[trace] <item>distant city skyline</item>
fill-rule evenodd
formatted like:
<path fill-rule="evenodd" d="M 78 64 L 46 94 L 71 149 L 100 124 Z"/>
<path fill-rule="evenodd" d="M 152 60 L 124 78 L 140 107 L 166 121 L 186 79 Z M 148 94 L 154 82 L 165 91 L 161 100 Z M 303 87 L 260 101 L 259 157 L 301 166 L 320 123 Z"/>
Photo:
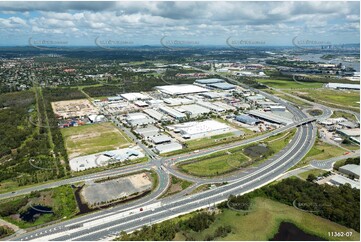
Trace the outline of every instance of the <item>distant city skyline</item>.
<path fill-rule="evenodd" d="M 127 46 L 135 46 L 146 45 L 172 47 L 185 45 L 194 46 L 214 45 L 235 47 L 260 46 L 292 46 L 296 42 L 303 45 L 333 45 L 359 43 L 360 35 L 360 5 L 359 1 L 345 2 L 234 2 L 137 2 L 121 2 L 0 2 L 0 46 L 41 46 L 45 45 L 64 46 L 100 46 L 105 48 L 118 45 Z"/>

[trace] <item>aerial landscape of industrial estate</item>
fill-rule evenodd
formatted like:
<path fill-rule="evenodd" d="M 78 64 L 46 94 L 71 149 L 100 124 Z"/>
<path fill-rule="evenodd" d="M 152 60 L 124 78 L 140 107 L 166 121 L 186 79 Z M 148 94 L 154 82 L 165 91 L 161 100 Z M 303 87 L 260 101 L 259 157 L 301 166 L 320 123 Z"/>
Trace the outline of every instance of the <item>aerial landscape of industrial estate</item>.
<path fill-rule="evenodd" d="M 158 37 L 158 44 L 135 44 L 116 37 L 103 41 L 93 37 L 93 44 L 66 46 L 61 38 L 34 34 L 41 18 L 49 18 L 49 31 L 57 28 L 56 19 L 61 20 L 58 28 L 76 28 L 70 24 L 88 19 L 101 22 L 101 16 L 93 20 L 90 14 L 108 14 L 107 10 L 93 10 L 100 6 L 92 3 L 55 6 L 47 3 L 17 6 L 12 2 L 0 6 L 0 26 L 10 37 L 0 39 L 7 42 L 0 50 L 0 239 L 22 241 L 164 240 L 236 240 L 240 241 L 269 240 L 360 240 L 360 85 L 359 2 L 324 2 L 311 8 L 316 11 L 326 8 L 332 13 L 342 12 L 337 18 L 356 19 L 355 39 L 345 44 L 301 40 L 301 34 L 278 46 L 267 45 L 258 40 L 248 46 L 247 41 L 224 36 L 222 45 L 202 45 L 185 37 Z M 121 18 L 123 13 L 162 16 L 159 12 L 165 2 L 154 2 L 141 8 L 121 2 L 111 7 L 123 9 L 120 21 L 136 24 L 139 18 Z M 10 32 L 18 28 L 26 28 L 32 25 L 32 34 L 22 46 Z M 283 2 L 293 14 L 312 3 Z M 179 2 L 168 6 L 173 11 L 186 11 Z M 264 3 L 267 9 L 277 10 L 278 3 Z M 208 11 L 216 11 L 217 7 L 207 2 Z M 249 3 L 233 2 L 233 7 Z M 174 17 L 174 24 L 183 17 Z M 231 11 L 228 5 L 220 7 Z"/>

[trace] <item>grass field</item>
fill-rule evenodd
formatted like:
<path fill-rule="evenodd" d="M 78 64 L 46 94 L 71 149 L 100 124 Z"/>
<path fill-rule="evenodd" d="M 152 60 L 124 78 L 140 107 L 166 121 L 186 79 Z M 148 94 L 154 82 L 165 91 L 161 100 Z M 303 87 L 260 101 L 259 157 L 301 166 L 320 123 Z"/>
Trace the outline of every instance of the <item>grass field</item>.
<path fill-rule="evenodd" d="M 357 121 L 356 117 L 352 114 L 346 112 L 338 111 L 334 111 L 331 117 L 332 118 L 337 118 L 342 117 L 347 119 L 351 121 Z"/>
<path fill-rule="evenodd" d="M 235 211 L 228 209 L 224 209 L 222 213 L 218 214 L 214 223 L 207 229 L 200 232 L 188 231 L 182 231 L 177 234 L 174 240 L 185 240 L 187 236 L 193 238 L 194 240 L 203 241 L 207 235 L 212 235 L 219 226 L 231 226 L 232 232 L 225 237 L 216 237 L 215 240 L 230 241 L 258 241 L 262 240 L 266 241 L 272 238 L 277 233 L 280 223 L 284 221 L 292 223 L 307 233 L 321 237 L 327 240 L 355 240 L 359 242 L 360 234 L 355 231 L 310 213 L 304 212 L 297 209 L 269 199 L 258 197 L 253 200 L 251 212 L 247 214 L 241 214 Z M 331 231 L 347 232 L 352 231 L 352 237 L 329 237 L 327 233 Z"/>
<path fill-rule="evenodd" d="M 284 80 L 266 79 L 257 79 L 256 81 L 273 88 L 280 89 L 305 88 L 321 88 L 323 85 L 323 83 L 317 82 L 296 82 L 292 80 Z"/>
<path fill-rule="evenodd" d="M 61 129 L 61 131 L 65 141 L 65 145 L 69 156 L 69 158 L 110 150 L 127 147 L 132 143 L 128 137 L 123 132 L 118 129 L 111 123 L 101 123 L 97 124 L 94 124 L 75 127 Z"/>
<path fill-rule="evenodd" d="M 227 173 L 235 170 L 240 168 L 249 166 L 252 164 L 257 164 L 265 160 L 272 154 L 276 153 L 280 150 L 287 145 L 290 139 L 295 134 L 295 129 L 288 132 L 284 132 L 268 138 L 263 141 L 267 144 L 268 152 L 261 157 L 250 157 L 244 154 L 246 148 L 258 146 L 254 144 L 238 147 L 223 151 L 215 152 L 215 153 L 198 158 L 193 159 L 180 163 L 178 166 L 182 171 L 196 176 L 207 177 L 215 176 Z"/>
<path fill-rule="evenodd" d="M 336 146 L 331 145 L 323 142 L 319 140 L 316 140 L 315 144 L 307 154 L 294 168 L 296 168 L 304 166 L 308 164 L 313 160 L 323 160 L 339 156 L 345 153 L 345 150 L 342 149 Z"/>
<path fill-rule="evenodd" d="M 286 95 L 282 93 L 280 93 L 274 90 L 266 89 L 265 92 L 272 94 L 278 97 L 290 102 L 294 104 L 305 108 L 307 107 L 311 107 L 311 105 L 305 102 Z"/>
<path fill-rule="evenodd" d="M 360 100 L 360 92 L 356 91 L 333 90 L 325 88 L 321 88 L 319 89 L 309 89 L 294 91 L 287 91 L 293 94 L 314 102 L 320 103 L 331 107 L 342 108 L 354 111 L 360 111 L 360 104 L 358 103 Z"/>
<path fill-rule="evenodd" d="M 217 153 L 202 157 L 197 159 L 196 162 L 191 161 L 192 163 L 180 165 L 181 170 L 185 171 L 187 173 L 198 176 L 214 176 L 226 173 L 242 167 L 240 166 L 250 160 L 250 158 L 244 155 L 241 150 L 233 153 L 228 151 L 217 152 Z"/>
<path fill-rule="evenodd" d="M 189 181 L 181 179 L 172 175 L 171 176 L 171 183 L 167 190 L 166 191 L 161 197 L 165 197 L 178 193 L 192 185 L 193 183 Z"/>
<path fill-rule="evenodd" d="M 69 186 L 61 186 L 55 188 L 38 191 L 26 196 L 22 196 L 11 198 L 2 201 L 0 202 L 5 204 L 17 204 L 15 202 L 23 199 L 27 199 L 27 204 L 24 206 L 19 208 L 18 213 L 26 211 L 30 206 L 30 204 L 39 205 L 50 207 L 54 214 L 46 213 L 41 215 L 33 221 L 26 221 L 11 215 L 17 215 L 13 214 L 4 218 L 5 220 L 18 226 L 21 228 L 28 228 L 48 223 L 56 220 L 63 219 L 67 219 L 75 216 L 77 212 L 79 212 L 75 199 L 75 197 L 72 188 Z"/>
<path fill-rule="evenodd" d="M 314 169 L 298 174 L 298 176 L 305 180 L 307 179 L 308 175 L 312 174 L 316 176 L 322 175 L 322 174 L 326 172 L 326 171 L 319 169 Z"/>

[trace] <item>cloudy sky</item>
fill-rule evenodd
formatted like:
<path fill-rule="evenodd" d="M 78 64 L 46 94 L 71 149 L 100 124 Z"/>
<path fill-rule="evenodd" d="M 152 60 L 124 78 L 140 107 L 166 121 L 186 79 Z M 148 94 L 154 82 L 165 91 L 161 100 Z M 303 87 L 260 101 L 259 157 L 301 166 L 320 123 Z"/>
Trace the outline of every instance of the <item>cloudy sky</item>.
<path fill-rule="evenodd" d="M 215 2 L 184 2 L 180 1 L 170 2 L 141 2 L 137 1 L 121 2 L 0 2 L 0 45 L 24 45 L 45 42 L 52 44 L 56 43 L 66 45 L 88 45 L 118 43 L 137 45 L 159 45 L 161 41 L 171 44 L 178 40 L 184 43 L 226 45 L 227 39 L 235 40 L 234 44 L 239 44 L 241 40 L 245 43 L 254 43 L 270 45 L 292 45 L 292 38 L 316 41 L 329 42 L 333 44 L 359 43 L 360 33 L 360 6 L 358 1 L 348 2 Z"/>

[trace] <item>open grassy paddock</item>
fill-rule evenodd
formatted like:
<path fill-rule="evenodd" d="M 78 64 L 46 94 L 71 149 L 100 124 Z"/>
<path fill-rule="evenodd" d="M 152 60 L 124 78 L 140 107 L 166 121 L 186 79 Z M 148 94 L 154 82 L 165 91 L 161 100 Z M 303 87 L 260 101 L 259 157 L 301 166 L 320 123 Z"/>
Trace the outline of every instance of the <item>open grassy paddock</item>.
<path fill-rule="evenodd" d="M 338 111 L 333 111 L 333 115 L 332 113 L 331 118 L 337 118 L 342 117 L 347 119 L 351 121 L 357 121 L 356 117 L 352 114 L 346 112 Z"/>
<path fill-rule="evenodd" d="M 317 82 L 298 82 L 291 80 L 284 80 L 266 79 L 257 79 L 256 81 L 273 88 L 281 89 L 306 88 L 321 88 L 323 85 L 323 83 Z"/>
<path fill-rule="evenodd" d="M 286 91 L 303 98 L 315 102 L 323 104 L 327 106 L 338 108 L 346 109 L 354 111 L 360 111 L 360 104 L 358 103 L 360 100 L 360 95 L 359 91 L 339 90 L 335 90 L 324 88 L 318 89 L 312 89 L 296 90 L 298 91 L 292 90 L 288 90 Z"/>
<path fill-rule="evenodd" d="M 224 237 L 217 237 L 213 240 L 230 241 L 252 241 L 269 240 L 276 234 L 280 224 L 283 220 L 294 224 L 307 233 L 321 237 L 327 240 L 359 240 L 360 234 L 353 230 L 337 224 L 328 220 L 322 218 L 311 213 L 303 212 L 295 208 L 269 199 L 258 197 L 253 200 L 252 208 L 250 212 L 246 213 L 241 213 L 229 209 L 225 209 L 219 214 L 217 214 L 215 222 L 210 225 L 210 227 L 200 232 L 188 231 L 182 231 L 177 233 L 174 240 L 184 240 L 189 237 L 199 241 L 205 240 L 207 235 L 212 235 L 219 226 L 231 226 L 231 233 L 229 233 Z M 329 237 L 328 232 L 332 231 L 348 232 L 352 231 L 352 237 Z"/>
<path fill-rule="evenodd" d="M 319 169 L 314 169 L 298 174 L 299 177 L 305 180 L 307 179 L 308 175 L 312 174 L 316 176 L 319 176 L 325 173 L 326 171 Z"/>
<path fill-rule="evenodd" d="M 132 143 L 128 136 L 118 129 L 111 123 L 101 123 L 97 124 L 94 124 L 75 127 L 67 128 L 63 128 L 61 131 L 64 138 L 67 151 L 70 158 L 104 151 L 127 147 L 132 144 Z"/>
<path fill-rule="evenodd" d="M 294 168 L 296 168 L 304 166 L 308 164 L 313 160 L 323 160 L 339 156 L 345 153 L 345 150 L 342 149 L 336 146 L 325 143 L 317 139 L 314 145 L 311 149 L 306 155 Z"/>
<path fill-rule="evenodd" d="M 294 128 L 293 130 L 281 133 L 270 137 L 264 140 L 265 147 L 258 144 L 252 144 L 238 147 L 223 151 L 216 152 L 212 154 L 182 162 L 178 166 L 183 172 L 197 176 L 210 177 L 225 174 L 241 168 L 260 163 L 279 151 L 288 144 L 290 140 L 294 135 L 296 130 Z"/>

